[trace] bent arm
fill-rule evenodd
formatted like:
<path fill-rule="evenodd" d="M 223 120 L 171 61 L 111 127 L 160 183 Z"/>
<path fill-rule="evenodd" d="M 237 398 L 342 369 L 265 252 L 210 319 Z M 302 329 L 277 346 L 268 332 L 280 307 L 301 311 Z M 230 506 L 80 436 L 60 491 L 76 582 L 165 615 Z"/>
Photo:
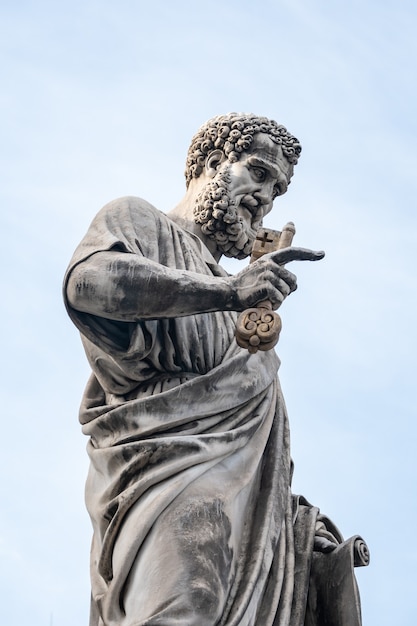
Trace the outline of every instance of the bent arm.
<path fill-rule="evenodd" d="M 124 252 L 104 251 L 96 253 L 76 266 L 70 274 L 67 286 L 68 303 L 76 310 L 112 320 L 129 322 L 144 319 L 171 318 L 223 310 L 239 312 L 264 300 L 270 300 L 274 309 L 278 308 L 286 297 L 296 289 L 296 277 L 281 265 L 294 260 L 320 260 L 324 254 L 301 248 L 287 248 L 265 255 L 234 276 L 218 277 L 200 274 L 186 270 L 172 269 L 148 259 Z"/>
<path fill-rule="evenodd" d="M 113 320 L 129 322 L 141 319 L 171 318 L 219 310 L 233 310 L 236 305 L 233 290 L 227 278 L 204 275 L 184 270 L 172 269 L 145 258 L 127 253 L 112 251 L 103 251 L 95 254 L 79 264 L 72 271 L 68 279 L 67 294 L 69 304 L 76 310 Z"/>

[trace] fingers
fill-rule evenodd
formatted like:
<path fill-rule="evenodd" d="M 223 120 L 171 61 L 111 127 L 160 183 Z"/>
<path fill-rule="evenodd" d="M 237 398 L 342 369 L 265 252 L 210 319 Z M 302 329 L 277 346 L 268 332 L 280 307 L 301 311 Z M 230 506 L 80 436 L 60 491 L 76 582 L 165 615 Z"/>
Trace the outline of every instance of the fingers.
<path fill-rule="evenodd" d="M 266 266 L 263 272 L 258 275 L 256 285 L 256 292 L 253 293 L 255 303 L 266 299 L 270 300 L 274 308 L 278 308 L 283 302 L 287 296 L 297 288 L 296 276 L 281 266 L 278 266 L 270 260 L 265 262 Z"/>
<path fill-rule="evenodd" d="M 282 266 L 294 260 L 304 260 L 315 261 L 324 258 L 324 252 L 295 247 L 288 247 L 262 256 L 231 279 L 236 294 L 237 310 L 242 310 L 248 307 L 256 306 L 258 302 L 265 300 L 271 300 L 274 309 L 278 308 L 289 294 L 297 289 L 296 276 Z"/>
<path fill-rule="evenodd" d="M 313 550 L 318 552 L 327 553 L 331 552 L 332 551 L 337 547 L 336 543 L 332 542 L 325 538 L 317 535 L 315 535 L 314 540 L 314 545 Z"/>
<path fill-rule="evenodd" d="M 287 248 L 284 248 L 271 253 L 267 256 L 277 264 L 282 265 L 295 260 L 301 260 L 316 261 L 322 259 L 325 255 L 324 251 L 315 251 L 308 249 L 296 247 L 291 247 Z"/>
<path fill-rule="evenodd" d="M 265 255 L 253 263 L 232 278 L 232 281 L 236 290 L 238 304 L 238 311 L 248 307 L 256 306 L 259 301 L 270 300 L 274 308 L 278 308 L 289 294 L 297 289 L 297 283 L 296 276 L 287 269 L 278 264 L 272 259 L 270 255 Z"/>
<path fill-rule="evenodd" d="M 297 279 L 295 275 L 287 269 L 278 264 L 268 255 L 265 255 L 251 266 L 255 272 L 256 269 L 257 280 L 268 280 L 276 287 L 281 290 L 282 287 L 289 292 L 286 295 L 297 288 Z"/>
<path fill-rule="evenodd" d="M 297 279 L 295 275 L 291 272 L 285 268 L 279 266 L 279 276 L 281 280 L 282 283 L 288 286 L 288 294 L 296 290 L 297 288 Z"/>

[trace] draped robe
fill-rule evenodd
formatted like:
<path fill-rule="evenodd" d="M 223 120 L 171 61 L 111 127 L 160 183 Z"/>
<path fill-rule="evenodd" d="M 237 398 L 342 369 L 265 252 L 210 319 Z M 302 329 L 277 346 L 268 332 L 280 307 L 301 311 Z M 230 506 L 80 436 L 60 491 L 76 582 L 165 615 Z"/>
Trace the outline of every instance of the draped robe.
<path fill-rule="evenodd" d="M 90 626 L 300 626 L 304 625 L 317 508 L 303 505 L 291 496 L 288 418 L 277 377 L 279 361 L 274 351 L 250 354 L 234 342 L 235 313 L 222 311 L 175 318 L 118 322 L 74 310 L 66 300 L 69 315 L 79 329 L 92 372 L 81 406 L 80 419 L 84 433 L 89 436 L 90 469 L 86 487 L 86 502 L 94 530 L 91 553 L 92 604 Z M 98 214 L 69 264 L 66 280 L 76 266 L 98 252 L 115 250 L 142 257 L 164 266 L 211 276 L 226 276 L 197 237 L 184 230 L 143 200 L 127 197 L 110 203 Z M 146 280 L 139 288 L 146 299 Z"/>

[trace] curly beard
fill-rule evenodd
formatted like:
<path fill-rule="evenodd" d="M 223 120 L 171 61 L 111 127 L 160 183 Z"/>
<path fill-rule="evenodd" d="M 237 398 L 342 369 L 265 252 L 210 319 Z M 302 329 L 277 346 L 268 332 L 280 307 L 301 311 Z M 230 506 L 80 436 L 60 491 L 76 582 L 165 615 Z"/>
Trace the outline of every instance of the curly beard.
<path fill-rule="evenodd" d="M 251 230 L 247 228 L 243 219 L 238 213 L 236 204 L 230 197 L 230 179 L 229 167 L 226 167 L 223 171 L 219 172 L 211 182 L 207 184 L 197 197 L 194 209 L 194 221 L 199 224 L 203 233 L 216 243 L 218 250 L 227 257 L 243 259 L 250 255 L 256 235 L 256 230 L 262 225 L 262 218 L 253 217 Z"/>

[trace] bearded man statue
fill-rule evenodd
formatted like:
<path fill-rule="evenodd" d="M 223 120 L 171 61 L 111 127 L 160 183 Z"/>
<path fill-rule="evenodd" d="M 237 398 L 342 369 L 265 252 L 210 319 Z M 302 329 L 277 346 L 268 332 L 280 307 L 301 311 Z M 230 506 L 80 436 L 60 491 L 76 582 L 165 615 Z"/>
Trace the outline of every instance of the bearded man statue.
<path fill-rule="evenodd" d="M 355 561 L 367 561 L 366 547 L 357 536 L 345 542 L 336 527 L 305 499 L 292 494 L 288 420 L 277 376 L 279 361 L 274 350 L 252 353 L 238 346 L 234 337 L 237 313 L 268 299 L 275 310 L 296 287 L 296 277 L 282 265 L 284 260 L 319 260 L 324 254 L 297 247 L 267 254 L 231 277 L 219 264 L 222 255 L 243 259 L 250 254 L 257 231 L 275 198 L 286 191 L 301 151 L 299 141 L 277 122 L 252 115 L 232 113 L 208 120 L 193 138 L 188 154 L 186 170 L 187 194 L 167 216 L 140 198 L 127 197 L 111 202 L 98 213 L 72 258 L 64 281 L 64 296 L 69 315 L 79 330 L 92 372 L 81 404 L 80 417 L 83 433 L 88 436 L 89 471 L 85 496 L 93 527 L 91 558 L 92 600 L 90 626 L 358 626 L 360 619 L 359 599 L 352 568 Z"/>

